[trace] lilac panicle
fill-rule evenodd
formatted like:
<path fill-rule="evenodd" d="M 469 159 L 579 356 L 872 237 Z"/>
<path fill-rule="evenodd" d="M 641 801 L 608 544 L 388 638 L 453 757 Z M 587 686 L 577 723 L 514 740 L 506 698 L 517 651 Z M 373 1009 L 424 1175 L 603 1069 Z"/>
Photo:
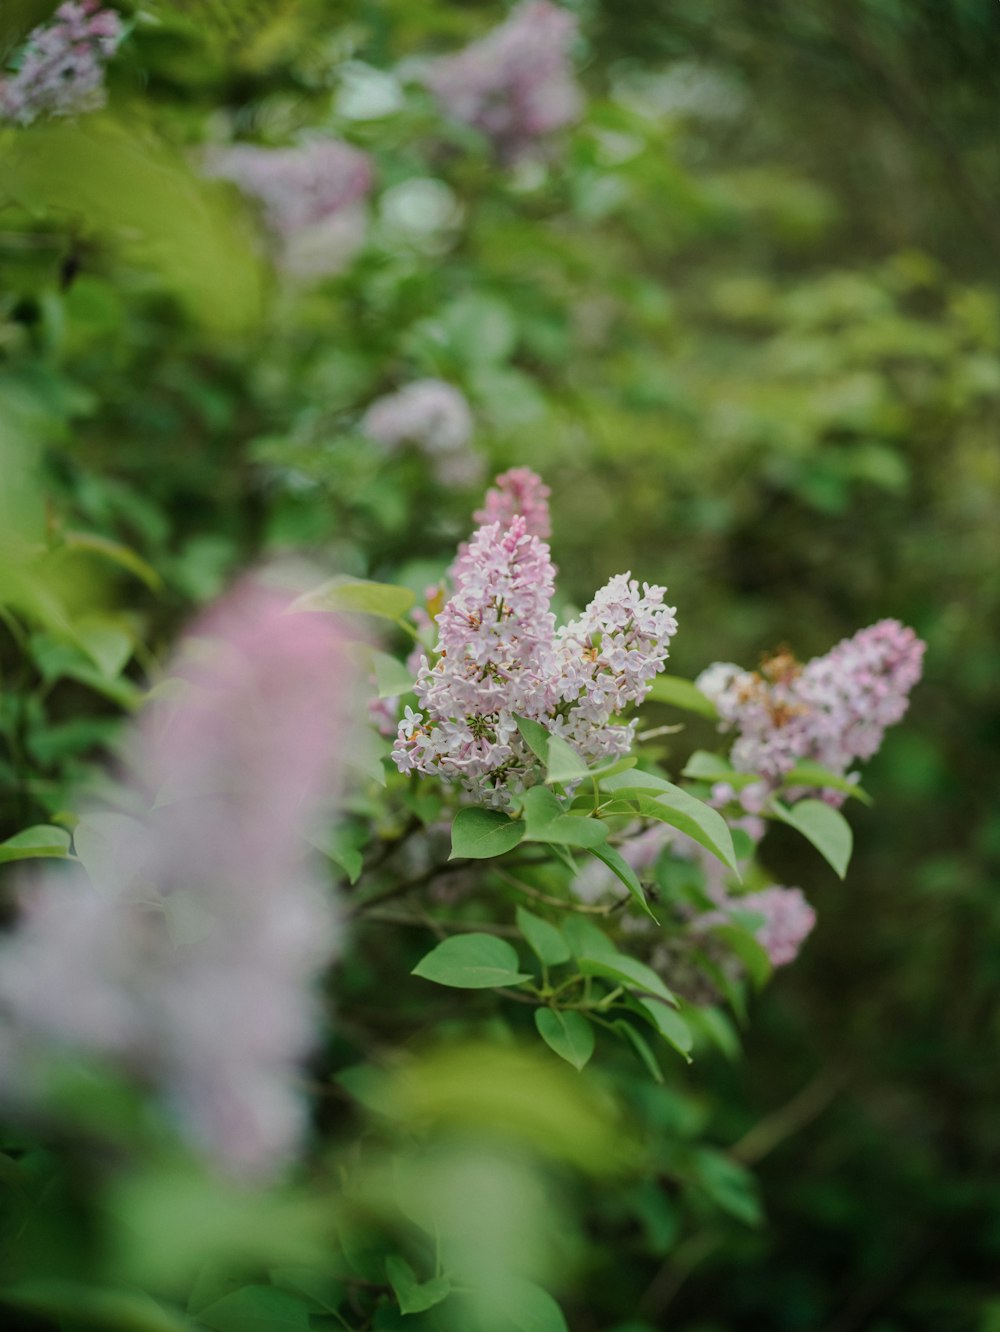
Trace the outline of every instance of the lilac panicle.
<path fill-rule="evenodd" d="M 579 619 L 557 631 L 551 608 L 555 573 L 547 543 L 529 530 L 528 516 L 513 506 L 527 507 L 535 526 L 548 527 L 547 489 L 529 469 L 516 469 L 499 478 L 478 516 L 496 512 L 498 520 L 483 525 L 460 551 L 451 571 L 456 591 L 437 617 L 439 642 L 431 660 L 423 655 L 415 684 L 420 711 L 406 710 L 392 755 L 400 772 L 418 771 L 461 782 L 475 796 L 502 807 L 531 780 L 538 762 L 517 731 L 516 716 L 537 721 L 572 745 L 588 761 L 624 753 L 631 744 L 635 724 L 619 725 L 614 720 L 623 709 L 646 698 L 650 681 L 663 666 L 676 624 L 673 610 L 663 604 L 664 588 L 639 585 L 626 574 L 612 578 Z"/>
<path fill-rule="evenodd" d="M 759 773 L 772 789 L 803 759 L 814 760 L 838 775 L 848 775 L 852 764 L 872 757 L 879 747 L 886 729 L 900 720 L 907 710 L 909 693 L 920 678 L 925 645 L 908 627 L 890 618 L 867 627 L 801 667 L 788 652 L 781 652 L 765 662 L 760 673 L 721 663 L 709 667 L 695 683 L 716 705 L 723 729 L 737 731 L 730 758 L 738 771 Z M 826 789 L 822 797 L 835 805 L 844 799 L 842 793 Z M 759 808 L 758 796 L 752 792 L 750 797 Z"/>
<path fill-rule="evenodd" d="M 571 13 L 548 0 L 523 0 L 504 23 L 456 54 L 430 61 L 423 78 L 445 113 L 487 136 L 501 160 L 513 161 L 523 156 L 540 140 L 577 119 L 582 107 L 582 97 L 573 75 L 570 52 L 577 36 L 577 20 Z"/>
<path fill-rule="evenodd" d="M 127 748 L 133 774 L 122 793 L 128 813 L 96 813 L 83 820 L 77 840 L 92 882 L 72 884 L 47 873 L 26 886 L 23 922 L 3 945 L 0 972 L 0 1033 L 22 1097 L 44 1099 L 44 1070 L 65 1053 L 105 1059 L 152 1089 L 190 1142 L 216 1164 L 233 1172 L 266 1173 L 293 1153 L 304 1129 L 305 1107 L 296 1085 L 302 1060 L 314 1043 L 319 1019 L 314 984 L 336 949 L 339 934 L 331 906 L 304 855 L 304 838 L 335 777 L 345 745 L 349 660 L 339 630 L 328 616 L 287 612 L 287 598 L 248 581 L 198 624 L 175 673 L 182 686 L 174 702 L 157 703 L 144 715 Z"/>
<path fill-rule="evenodd" d="M 399 770 L 433 772 L 447 779 L 461 778 L 469 788 L 501 804 L 507 796 L 502 782 L 523 770 L 528 756 L 516 730 L 515 715 L 545 716 L 555 701 L 552 676 L 554 618 L 549 607 L 554 588 L 554 571 L 546 544 L 527 533 L 525 520 L 518 515 L 505 531 L 498 522 L 480 528 L 469 544 L 456 590 L 437 617 L 439 640 L 434 664 L 424 657 L 414 687 L 423 712 L 406 711 L 392 754 Z"/>
<path fill-rule="evenodd" d="M 474 520 L 481 526 L 496 522 L 506 527 L 517 514 L 524 518 L 527 532 L 544 540 L 551 536 L 551 524 L 549 506 L 550 489 L 534 471 L 526 467 L 515 467 L 499 475 L 486 494 L 483 507 L 474 513 Z"/>
<path fill-rule="evenodd" d="M 359 207 L 372 188 L 373 176 L 369 155 L 339 140 L 327 137 L 284 149 L 242 144 L 213 150 L 206 158 L 206 173 L 230 181 L 260 205 L 265 223 L 278 247 L 280 261 L 286 269 L 303 276 L 321 276 L 339 271 L 363 237 L 364 219 Z"/>
<path fill-rule="evenodd" d="M 0 119 L 28 126 L 41 115 L 68 116 L 98 109 L 106 102 L 104 83 L 105 65 L 116 53 L 124 32 L 121 20 L 114 10 L 99 7 L 97 0 L 66 0 L 48 23 L 38 26 L 31 31 L 21 51 L 16 71 L 0 78 Z"/>
<path fill-rule="evenodd" d="M 678 628 L 674 609 L 663 604 L 665 588 L 644 584 L 640 593 L 639 584 L 627 573 L 614 576 L 596 595 L 580 617 L 558 631 L 559 695 L 568 708 L 552 729 L 571 742 L 587 760 L 612 757 L 626 753 L 631 745 L 636 723 L 621 727 L 610 725 L 612 719 L 629 705 L 643 702 L 652 681 L 665 665 L 669 643 Z"/>
<path fill-rule="evenodd" d="M 699 930 L 730 922 L 734 914 L 750 913 L 763 919 L 749 926 L 774 967 L 786 965 L 794 960 L 816 923 L 816 914 L 800 888 L 774 885 L 765 889 L 744 895 L 720 898 L 719 909 L 698 918 L 692 925 Z"/>

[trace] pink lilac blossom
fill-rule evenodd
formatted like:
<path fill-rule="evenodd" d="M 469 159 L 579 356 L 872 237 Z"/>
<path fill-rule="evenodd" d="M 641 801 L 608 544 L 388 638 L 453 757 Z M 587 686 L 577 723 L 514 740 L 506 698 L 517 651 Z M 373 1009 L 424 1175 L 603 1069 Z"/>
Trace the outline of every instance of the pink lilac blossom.
<path fill-rule="evenodd" d="M 474 521 L 481 527 L 497 522 L 506 529 L 516 515 L 524 518 L 526 533 L 546 541 L 552 532 L 548 500 L 551 490 L 534 471 L 525 467 L 517 467 L 497 476 L 492 487 L 487 490 L 483 506 L 474 512 Z M 451 583 L 457 586 L 461 581 L 470 543 L 464 542 L 459 545 L 455 559 L 448 573 Z"/>
<path fill-rule="evenodd" d="M 98 109 L 107 101 L 104 85 L 105 63 L 115 55 L 124 33 L 121 19 L 114 10 L 100 8 L 96 0 L 69 1 L 58 8 L 50 21 L 32 30 L 23 48 L 16 71 L 0 79 L 0 118 L 28 126 L 41 115 L 67 116 Z"/>
<path fill-rule="evenodd" d="M 315 1041 L 320 1014 L 314 985 L 339 943 L 332 907 L 303 852 L 314 814 L 328 796 L 344 753 L 350 664 L 345 641 L 330 616 L 287 612 L 287 597 L 247 582 L 199 623 L 175 672 L 181 691 L 147 711 L 127 747 L 132 775 L 121 792 L 122 812 L 93 812 L 81 821 L 76 844 L 92 882 L 74 883 L 48 873 L 25 885 L 23 921 L 1 947 L 0 1024 L 11 1083 L 4 1096 L 43 1102 L 46 1070 L 73 1054 L 109 1062 L 157 1093 L 160 1103 L 196 1149 L 229 1172 L 271 1171 L 294 1152 L 305 1126 L 305 1107 L 297 1085 L 302 1061 Z"/>
<path fill-rule="evenodd" d="M 423 656 L 415 690 L 421 710 L 406 709 L 392 755 L 401 772 L 419 771 L 462 782 L 476 796 L 501 807 L 530 780 L 538 762 L 517 731 L 517 715 L 540 722 L 552 733 L 564 737 L 587 761 L 624 753 L 631 744 L 635 724 L 615 725 L 612 719 L 629 704 L 643 701 L 652 678 L 663 665 L 676 622 L 673 609 L 663 605 L 664 588 L 639 585 L 626 574 L 611 580 L 577 620 L 556 632 L 551 608 L 555 573 L 547 543 L 529 532 L 526 516 L 517 513 L 506 528 L 498 521 L 480 527 L 451 570 L 456 590 L 437 617 L 439 639 L 433 663 Z"/>
<path fill-rule="evenodd" d="M 549 505 L 550 489 L 534 471 L 526 467 L 515 467 L 497 476 L 493 486 L 487 491 L 482 508 L 474 512 L 474 520 L 480 526 L 498 522 L 505 528 L 518 513 L 524 518 L 527 532 L 546 541 L 552 535 Z"/>
<path fill-rule="evenodd" d="M 284 269 L 300 276 L 316 277 L 340 271 L 363 239 L 364 216 L 360 206 L 372 189 L 373 175 L 369 155 L 335 138 L 315 139 L 292 148 L 272 148 L 246 144 L 214 149 L 206 158 L 206 173 L 229 181 L 260 204 L 265 222 L 278 247 L 279 259 Z"/>
<path fill-rule="evenodd" d="M 851 764 L 872 757 L 879 747 L 886 729 L 900 720 L 907 709 L 909 693 L 920 678 L 925 644 L 897 620 L 885 619 L 838 643 L 830 652 L 801 666 L 786 650 L 765 661 L 760 672 L 749 672 L 731 664 L 718 663 L 704 671 L 695 684 L 717 706 L 723 730 L 737 731 L 730 758 L 737 771 L 758 773 L 773 790 L 801 759 L 812 759 L 840 776 L 850 775 Z M 762 808 L 759 788 L 748 787 L 740 796 L 748 813 L 755 814 Z M 844 794 L 826 789 L 822 797 L 835 805 L 843 802 Z"/>
<path fill-rule="evenodd" d="M 379 398 L 367 409 L 360 423 L 361 430 L 371 440 L 391 449 L 406 444 L 417 445 L 430 459 L 439 480 L 446 485 L 468 485 L 479 479 L 482 469 L 481 461 L 468 447 L 472 437 L 474 425 L 471 409 L 464 395 L 454 386 L 438 379 L 429 378 L 414 381 L 396 392 Z"/>
<path fill-rule="evenodd" d="M 735 914 L 748 913 L 763 917 L 762 922 L 749 926 L 774 967 L 786 965 L 795 959 L 816 922 L 816 914 L 799 887 L 773 886 L 746 895 L 729 897 L 720 902 L 720 910 L 704 915 L 693 923 L 695 929 L 703 929 L 728 922 Z"/>
<path fill-rule="evenodd" d="M 576 120 L 582 110 L 582 97 L 572 72 L 571 51 L 578 32 L 576 16 L 547 0 L 524 0 L 499 27 L 458 53 L 430 61 L 423 74 L 424 81 L 447 115 L 483 133 L 492 143 L 499 158 L 509 162 L 522 157 L 543 138 Z"/>

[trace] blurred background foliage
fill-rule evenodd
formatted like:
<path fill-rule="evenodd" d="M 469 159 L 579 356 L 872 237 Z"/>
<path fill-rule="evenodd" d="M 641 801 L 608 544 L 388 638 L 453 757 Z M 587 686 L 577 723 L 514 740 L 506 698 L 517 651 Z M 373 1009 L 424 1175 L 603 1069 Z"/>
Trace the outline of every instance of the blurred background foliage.
<path fill-rule="evenodd" d="M 909 715 L 865 777 L 878 811 L 855 816 L 859 847 L 846 889 L 789 838 L 770 853 L 779 879 L 808 887 L 820 919 L 803 957 L 756 1000 L 741 1062 L 707 1055 L 657 1088 L 622 1070 L 617 1081 L 644 1147 L 613 1188 L 585 1176 L 550 1183 L 584 1227 L 577 1252 L 557 1254 L 550 1271 L 574 1330 L 988 1331 L 1000 1325 L 994 1286 L 1000 1249 L 1000 897 L 1000 819 L 993 792 L 1000 718 L 996 632 L 1000 617 L 1000 225 L 995 120 L 1000 90 L 1000 11 L 992 0 L 654 0 L 581 0 L 580 66 L 588 111 L 550 162 L 500 170 L 476 135 L 441 122 L 427 95 L 391 72 L 401 60 L 456 47 L 504 16 L 497 3 L 153 0 L 120 7 L 133 29 L 111 71 L 110 109 L 81 121 L 0 131 L 0 445 L 2 836 L 60 815 L 72 787 L 103 753 L 183 619 L 262 553 L 303 552 L 329 570 L 425 586 L 467 533 L 481 485 L 445 489 L 417 451 L 380 455 L 359 437 L 358 420 L 371 399 L 422 375 L 457 383 L 472 403 L 482 475 L 527 462 L 551 484 L 561 590 L 578 601 L 620 568 L 668 584 L 681 624 L 672 669 L 692 676 L 713 658 L 750 664 L 781 641 L 806 658 L 880 616 L 899 616 L 929 641 L 925 678 Z M 269 268 L 250 207 L 197 170 L 202 146 L 234 136 L 280 144 L 304 130 L 334 132 L 373 154 L 377 174 L 365 248 L 339 276 L 307 285 L 283 280 Z M 537 1141 L 482 1161 L 448 1138 L 451 1188 L 517 1190 Z M 0 47 L 9 51 L 52 6 L 18 0 L 0 14 Z M 380 944 L 344 967 L 345 1012 L 363 1004 Z M 693 725 L 669 742 L 680 757 L 705 738 Z M 131 1200 L 137 1252 L 157 1249 Z"/>

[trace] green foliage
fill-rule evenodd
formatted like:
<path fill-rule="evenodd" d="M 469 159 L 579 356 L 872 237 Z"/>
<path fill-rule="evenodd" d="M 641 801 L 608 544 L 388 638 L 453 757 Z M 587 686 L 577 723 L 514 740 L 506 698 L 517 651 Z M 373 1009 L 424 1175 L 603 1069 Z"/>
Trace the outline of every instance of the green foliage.
<path fill-rule="evenodd" d="M 141 706 L 181 623 L 251 561 L 309 559 L 316 612 L 351 612 L 381 700 L 410 694 L 411 612 L 468 535 L 483 476 L 527 462 L 551 483 L 563 612 L 621 569 L 669 584 L 682 629 L 640 715 L 637 756 L 588 771 L 567 744 L 524 717 L 518 730 L 538 760 L 537 783 L 504 810 L 464 806 L 456 791 L 394 772 L 382 741 L 355 753 L 345 818 L 314 836 L 352 929 L 329 985 L 327 1035 L 308 1074 L 317 1132 L 304 1162 L 286 1184 L 230 1186 L 179 1155 L 173 1132 L 88 1069 L 67 1071 L 68 1126 L 5 1123 L 0 1296 L 13 1317 L 46 1328 L 410 1328 L 432 1332 L 871 1327 L 985 1330 L 994 1320 L 996 1070 L 984 1051 L 997 1031 L 999 824 L 984 775 L 995 767 L 1000 374 L 995 138 L 997 6 L 982 3 L 594 3 L 581 7 L 585 116 L 541 161 L 501 167 L 480 137 L 448 123 L 395 63 L 478 37 L 503 7 L 191 1 L 134 7 L 106 113 L 0 133 L 0 863 L 11 915 L 24 859 L 100 858 L 100 828 L 65 814 L 109 762 L 125 714 Z M 714 658 L 750 665 L 784 640 L 803 658 L 888 613 L 912 622 L 929 644 L 927 681 L 864 786 L 801 763 L 778 794 L 759 856 L 708 802 L 713 785 L 752 786 L 717 752 L 714 709 L 689 680 Z M 311 284 L 272 271 L 255 209 L 199 173 L 204 146 L 230 137 L 283 145 L 317 132 L 343 135 L 375 156 L 377 180 L 366 244 L 351 267 Z M 751 893 L 773 881 L 803 884 L 820 917 L 800 965 L 771 972 L 752 911 L 705 928 L 695 957 L 674 942 L 711 906 L 702 869 L 669 857 L 635 870 L 618 848 L 636 828 L 683 832 Z M 461 387 L 477 421 L 467 482 L 444 484 L 417 447 L 376 453 L 358 427 L 374 398 L 427 374 Z M 0 50 L 8 55 L 47 7 L 18 0 L 0 14 Z M 838 812 L 800 788 L 857 796 Z"/>

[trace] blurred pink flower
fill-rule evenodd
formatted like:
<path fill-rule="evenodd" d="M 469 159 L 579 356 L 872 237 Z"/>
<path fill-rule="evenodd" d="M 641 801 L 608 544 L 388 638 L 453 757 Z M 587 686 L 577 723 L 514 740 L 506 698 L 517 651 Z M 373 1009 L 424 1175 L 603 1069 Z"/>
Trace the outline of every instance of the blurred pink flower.
<path fill-rule="evenodd" d="M 41 115 L 66 116 L 99 109 L 105 104 L 104 65 L 113 57 L 123 37 L 123 24 L 115 10 L 100 8 L 95 0 L 68 0 L 58 8 L 50 21 L 33 29 L 21 51 L 16 72 L 0 78 L 0 118 L 28 125 Z"/>
<path fill-rule="evenodd" d="M 426 84 L 447 114 L 489 137 L 499 157 L 509 162 L 525 155 L 539 140 L 576 120 L 584 101 L 573 74 L 570 53 L 578 32 L 576 16 L 548 0 L 523 0 L 504 23 L 460 52 L 430 61 L 423 77 Z"/>
<path fill-rule="evenodd" d="M 313 988 L 339 941 L 334 911 L 304 851 L 314 815 L 329 796 L 345 751 L 351 670 L 340 628 L 326 615 L 288 612 L 288 598 L 247 580 L 193 627 L 176 664 L 169 697 L 150 706 L 126 745 L 130 775 L 121 792 L 121 812 L 95 812 L 81 822 L 76 845 L 92 882 L 76 884 L 50 872 L 26 888 L 23 923 L 3 944 L 0 991 L 7 1061 L 20 1086 L 3 1090 L 15 1098 L 43 1094 L 45 1070 L 62 1051 L 111 1060 L 156 1091 L 189 1140 L 213 1161 L 233 1171 L 266 1172 L 294 1152 L 305 1124 L 305 1105 L 296 1084 L 301 1063 L 316 1038 L 319 1013 Z"/>
<path fill-rule="evenodd" d="M 327 137 L 284 149 L 242 144 L 212 150 L 206 157 L 206 174 L 228 180 L 260 204 L 266 225 L 278 246 L 278 260 L 287 271 L 302 277 L 319 277 L 341 271 L 363 241 L 365 228 L 364 210 L 359 207 L 372 188 L 373 176 L 369 155 L 339 140 Z"/>

